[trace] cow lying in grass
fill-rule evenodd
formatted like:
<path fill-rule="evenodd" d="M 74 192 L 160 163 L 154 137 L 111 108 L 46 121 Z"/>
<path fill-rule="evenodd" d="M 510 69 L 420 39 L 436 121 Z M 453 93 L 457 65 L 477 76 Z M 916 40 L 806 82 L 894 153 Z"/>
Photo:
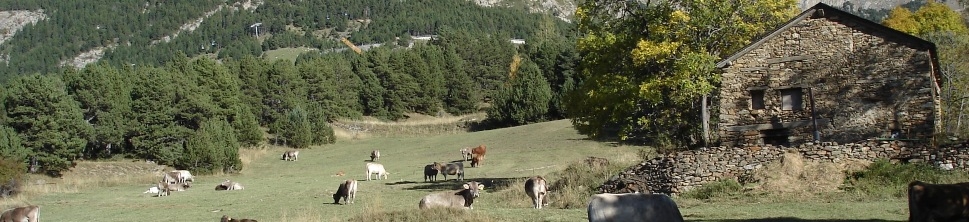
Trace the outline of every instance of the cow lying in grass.
<path fill-rule="evenodd" d="M 215 187 L 215 190 L 243 190 L 244 188 L 241 184 L 237 182 L 233 182 L 227 179 L 223 182 L 219 184 Z"/>
<path fill-rule="evenodd" d="M 462 189 L 457 191 L 452 191 L 433 193 L 425 196 L 419 203 L 419 209 L 425 209 L 433 207 L 445 207 L 462 208 L 473 209 L 473 200 L 479 196 L 480 191 L 484 190 L 484 185 L 474 182 L 468 182 L 462 186 Z"/>
<path fill-rule="evenodd" d="M 221 222 L 258 222 L 257 220 L 251 219 L 234 219 L 225 215 L 221 218 Z"/>
<path fill-rule="evenodd" d="M 3 211 L 0 215 L 0 221 L 5 222 L 20 222 L 24 221 L 33 222 L 39 222 L 39 206 L 33 205 L 27 206 L 14 208 Z"/>
<path fill-rule="evenodd" d="M 357 190 L 357 181 L 350 179 L 351 180 L 346 180 L 342 183 L 340 185 L 336 193 L 333 194 L 334 204 L 339 204 L 341 197 L 344 201 L 344 204 L 353 204 L 355 198 L 355 194 Z"/>

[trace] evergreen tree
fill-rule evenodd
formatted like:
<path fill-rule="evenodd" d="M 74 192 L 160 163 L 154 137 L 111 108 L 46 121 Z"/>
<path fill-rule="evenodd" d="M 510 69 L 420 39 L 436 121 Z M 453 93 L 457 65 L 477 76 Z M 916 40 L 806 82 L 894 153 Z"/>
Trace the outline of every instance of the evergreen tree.
<path fill-rule="evenodd" d="M 452 49 L 448 49 L 445 53 L 446 67 L 445 78 L 446 82 L 445 86 L 447 91 L 443 100 L 446 105 L 448 113 L 461 114 L 465 114 L 477 111 L 477 104 L 480 100 L 480 95 L 474 82 L 466 71 L 466 67 L 464 62 L 456 52 Z"/>
<path fill-rule="evenodd" d="M 54 76 L 30 75 L 15 79 L 9 84 L 7 90 L 8 95 L 4 103 L 9 119 L 8 125 L 14 129 L 21 137 L 24 147 L 31 150 L 30 155 L 36 158 L 40 165 L 41 169 L 52 175 L 58 175 L 62 171 L 71 167 L 73 161 L 80 158 L 88 137 L 92 130 L 90 125 L 84 122 L 82 113 L 77 102 L 72 99 L 67 93 L 65 83 L 59 78 Z"/>
<path fill-rule="evenodd" d="M 312 130 L 313 123 L 311 123 L 307 117 L 307 113 L 301 107 L 297 107 L 290 110 L 287 114 L 282 131 L 281 133 L 286 140 L 286 145 L 297 148 L 307 148 L 312 144 L 314 137 Z"/>
<path fill-rule="evenodd" d="M 85 154 L 90 157 L 109 157 L 113 154 L 120 154 L 125 153 L 125 136 L 132 127 L 131 122 L 131 84 L 128 78 L 122 75 L 121 71 L 105 64 L 100 63 L 88 66 L 81 71 L 67 70 L 63 75 L 68 88 L 68 92 L 79 102 L 86 122 L 92 126 L 94 130 L 89 141 Z"/>
<path fill-rule="evenodd" d="M 175 106 L 176 101 L 176 81 L 171 73 L 163 69 L 147 68 L 138 68 L 135 72 L 134 86 L 132 90 L 132 112 L 136 123 L 132 133 L 130 141 L 136 155 L 149 160 L 154 160 L 160 164 L 174 165 L 181 156 L 184 149 L 185 138 L 192 134 L 192 130 L 177 123 L 175 116 L 177 110 Z"/>
<path fill-rule="evenodd" d="M 551 89 L 547 83 L 547 81 L 535 63 L 526 59 L 521 65 L 519 69 L 513 75 L 508 84 L 503 85 L 500 91 L 496 94 L 492 108 L 488 112 L 488 119 L 498 124 L 515 126 L 537 122 L 545 120 L 552 94 Z"/>
<path fill-rule="evenodd" d="M 23 146 L 23 142 L 17 133 L 14 129 L 5 125 L 0 125 L 0 156 L 9 160 L 15 160 L 21 163 L 26 164 L 28 163 L 28 157 L 32 151 Z"/>

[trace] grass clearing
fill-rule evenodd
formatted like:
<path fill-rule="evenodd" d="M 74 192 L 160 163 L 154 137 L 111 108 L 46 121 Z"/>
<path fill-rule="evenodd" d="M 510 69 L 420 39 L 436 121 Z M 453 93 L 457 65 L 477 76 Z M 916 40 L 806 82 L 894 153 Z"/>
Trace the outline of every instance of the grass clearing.
<path fill-rule="evenodd" d="M 376 136 L 360 139 L 339 139 L 336 144 L 301 150 L 299 161 L 282 161 L 279 155 L 288 148 L 268 146 L 242 149 L 240 154 L 246 165 L 240 174 L 198 176 L 192 188 L 164 198 L 142 193 L 158 179 L 147 174 L 128 173 L 105 182 L 81 174 L 81 170 L 58 179 L 44 178 L 49 184 L 29 184 L 27 189 L 30 194 L 0 202 L 5 206 L 36 204 L 42 206 L 45 221 L 215 221 L 223 215 L 267 221 L 586 221 L 585 207 L 594 185 L 606 180 L 620 170 L 639 161 L 646 148 L 591 141 L 576 133 L 567 120 L 563 120 L 502 129 L 431 136 Z M 724 192 L 736 192 L 736 186 L 725 186 L 709 191 L 709 199 L 674 197 L 687 221 L 789 221 L 808 222 L 831 221 L 904 221 L 907 216 L 905 199 L 891 196 L 883 198 L 861 198 L 849 192 L 815 194 L 811 196 L 790 196 L 769 192 L 747 192 L 748 187 L 740 194 L 718 195 Z M 487 144 L 488 155 L 481 167 L 467 169 L 467 181 L 479 181 L 487 186 L 471 210 L 418 210 L 418 202 L 424 195 L 434 192 L 457 189 L 462 183 L 451 181 L 423 182 L 423 166 L 432 162 L 447 162 L 461 159 L 459 148 Z M 550 183 L 549 207 L 541 210 L 532 209 L 530 201 L 523 191 L 525 177 L 544 175 Z M 331 196 L 342 181 L 348 179 L 360 180 L 355 205 L 332 204 Z M 372 149 L 379 149 L 382 154 L 380 161 L 390 173 L 388 180 L 366 181 L 365 167 Z M 214 186 L 226 179 L 242 183 L 247 189 L 236 191 L 215 191 Z M 582 161 L 590 156 L 609 159 L 609 165 L 596 168 Z M 812 178 L 803 169 L 795 178 Z M 115 164 L 140 164 L 136 162 L 119 162 Z"/>
<path fill-rule="evenodd" d="M 283 59 L 288 60 L 295 63 L 297 57 L 304 52 L 315 51 L 319 50 L 314 48 L 300 47 L 295 48 L 282 48 L 273 50 L 265 51 L 263 56 L 271 61 Z"/>

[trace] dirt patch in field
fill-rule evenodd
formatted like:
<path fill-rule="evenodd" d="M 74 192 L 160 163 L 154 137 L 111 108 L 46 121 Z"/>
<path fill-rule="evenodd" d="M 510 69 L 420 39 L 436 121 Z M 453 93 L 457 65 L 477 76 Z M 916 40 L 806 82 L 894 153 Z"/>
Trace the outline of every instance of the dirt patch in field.
<path fill-rule="evenodd" d="M 805 195 L 809 195 L 830 192 L 837 192 L 842 185 L 847 173 L 858 171 L 866 167 L 871 163 L 870 161 L 849 159 L 835 163 L 829 162 L 819 162 L 806 160 L 798 153 L 785 153 L 780 161 L 766 165 L 765 167 L 757 170 L 752 176 L 754 181 L 759 182 L 759 186 L 752 188 L 753 192 L 762 192 L 782 194 Z"/>

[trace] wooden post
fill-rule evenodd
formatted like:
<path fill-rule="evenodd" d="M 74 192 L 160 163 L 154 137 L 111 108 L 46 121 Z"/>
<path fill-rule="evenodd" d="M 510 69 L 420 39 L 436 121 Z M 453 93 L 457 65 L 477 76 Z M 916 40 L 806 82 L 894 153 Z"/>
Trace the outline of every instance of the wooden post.
<path fill-rule="evenodd" d="M 710 119 L 707 102 L 708 104 L 708 97 L 709 96 L 705 95 L 702 98 L 702 121 L 703 127 L 702 125 L 703 133 L 704 147 L 708 147 L 709 141 L 709 117 Z"/>

